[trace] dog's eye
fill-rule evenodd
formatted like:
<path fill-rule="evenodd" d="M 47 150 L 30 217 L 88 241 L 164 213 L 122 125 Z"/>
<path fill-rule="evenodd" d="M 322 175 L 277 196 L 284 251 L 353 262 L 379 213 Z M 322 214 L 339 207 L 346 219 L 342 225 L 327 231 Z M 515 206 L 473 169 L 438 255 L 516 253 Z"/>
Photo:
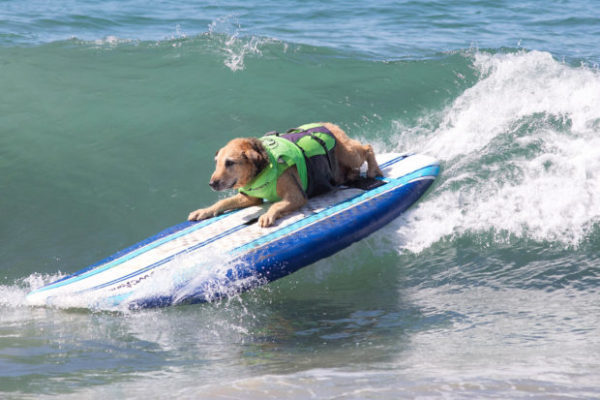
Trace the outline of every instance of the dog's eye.
<path fill-rule="evenodd" d="M 234 165 L 235 163 L 234 161 L 230 160 L 226 160 L 225 163 L 225 167 L 230 167 Z"/>

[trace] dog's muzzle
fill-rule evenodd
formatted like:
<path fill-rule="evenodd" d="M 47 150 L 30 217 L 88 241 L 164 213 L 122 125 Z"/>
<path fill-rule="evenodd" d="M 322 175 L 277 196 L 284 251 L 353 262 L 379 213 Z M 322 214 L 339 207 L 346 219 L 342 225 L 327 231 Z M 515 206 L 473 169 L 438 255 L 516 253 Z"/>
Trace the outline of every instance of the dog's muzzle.
<path fill-rule="evenodd" d="M 220 190 L 220 187 L 221 181 L 217 180 L 212 180 L 209 182 L 209 186 L 210 186 L 212 190 Z"/>
<path fill-rule="evenodd" d="M 237 179 L 235 179 L 231 184 L 227 184 L 227 183 L 220 180 L 212 180 L 209 182 L 209 186 L 210 186 L 212 190 L 217 191 L 233 188 L 233 186 L 237 183 Z"/>

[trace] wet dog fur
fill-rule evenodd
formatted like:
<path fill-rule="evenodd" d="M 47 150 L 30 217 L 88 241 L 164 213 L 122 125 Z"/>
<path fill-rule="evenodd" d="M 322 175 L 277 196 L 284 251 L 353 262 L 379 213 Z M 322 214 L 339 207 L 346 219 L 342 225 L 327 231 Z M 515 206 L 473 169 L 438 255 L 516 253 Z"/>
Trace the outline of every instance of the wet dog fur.
<path fill-rule="evenodd" d="M 213 190 L 218 191 L 241 188 L 251 182 L 269 163 L 268 156 L 260 140 L 253 138 L 235 138 L 217 152 L 215 157 L 216 167 L 211 177 L 209 184 Z M 383 175 L 375 159 L 375 155 L 371 146 L 362 144 L 356 140 L 349 138 L 341 128 L 331 123 L 322 123 L 336 138 L 335 153 L 338 165 L 338 173 L 336 177 L 336 185 L 358 178 L 361 165 L 366 161 L 368 166 L 366 175 L 371 178 Z M 287 169 L 277 180 L 276 191 L 281 200 L 273 203 L 265 213 L 259 217 L 258 223 L 262 227 L 272 226 L 278 218 L 300 208 L 306 204 L 307 197 L 301 186 L 297 170 L 294 166 Z M 201 220 L 218 215 L 227 210 L 237 209 L 261 204 L 264 200 L 239 193 L 231 197 L 220 200 L 211 206 L 191 212 L 188 217 L 189 221 Z"/>

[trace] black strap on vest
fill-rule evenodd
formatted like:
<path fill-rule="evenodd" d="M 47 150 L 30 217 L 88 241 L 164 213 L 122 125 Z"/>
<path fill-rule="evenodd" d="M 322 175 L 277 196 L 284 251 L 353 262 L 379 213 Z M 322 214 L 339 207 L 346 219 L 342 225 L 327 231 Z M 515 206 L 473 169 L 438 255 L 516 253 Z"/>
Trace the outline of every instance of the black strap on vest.
<path fill-rule="evenodd" d="M 329 151 L 327 148 L 326 144 L 323 140 L 311 133 L 311 137 L 318 143 L 319 143 L 324 150 L 329 166 L 329 167 L 331 171 L 335 171 L 333 168 L 333 166 L 329 155 Z"/>

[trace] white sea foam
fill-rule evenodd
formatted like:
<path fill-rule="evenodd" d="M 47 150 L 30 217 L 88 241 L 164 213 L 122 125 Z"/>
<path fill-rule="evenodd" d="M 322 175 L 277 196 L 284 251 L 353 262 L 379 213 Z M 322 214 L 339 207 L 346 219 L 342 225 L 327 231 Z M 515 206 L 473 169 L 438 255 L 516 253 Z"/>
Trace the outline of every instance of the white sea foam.
<path fill-rule="evenodd" d="M 474 65 L 481 74 L 480 81 L 460 95 L 444 113 L 440 125 L 428 131 L 428 124 L 404 132 L 402 143 L 415 145 L 414 150 L 431 154 L 443 161 L 442 182 L 422 205 L 406 215 L 399 227 L 403 248 L 418 252 L 443 238 L 468 232 L 493 231 L 499 240 L 514 236 L 561 243 L 567 246 L 575 246 L 583 240 L 600 217 L 600 72 L 584 67 L 574 67 L 555 61 L 549 53 L 535 51 L 504 54 L 475 53 Z"/>
<path fill-rule="evenodd" d="M 25 305 L 25 297 L 27 293 L 27 290 L 23 288 L 16 285 L 4 286 L 6 285 L 0 285 L 0 307 L 16 307 Z"/>
<path fill-rule="evenodd" d="M 108 35 L 101 39 L 96 39 L 92 41 L 96 46 L 101 47 L 114 48 L 124 44 L 136 44 L 140 42 L 137 40 L 122 38 L 112 35 Z M 81 41 L 84 43 L 91 43 L 86 41 Z"/>
<path fill-rule="evenodd" d="M 31 291 L 39 288 L 45 285 L 62 278 L 64 275 L 59 273 L 57 274 L 43 274 L 35 273 L 23 278 L 19 279 L 11 285 L 0 285 L 0 307 L 4 306 L 13 308 L 14 307 L 21 307 L 27 306 L 26 295 Z"/>
<path fill-rule="evenodd" d="M 237 34 L 230 37 L 225 43 L 224 51 L 226 52 L 226 59 L 223 63 L 231 70 L 235 72 L 245 69 L 244 61 L 245 57 L 249 54 L 262 55 L 259 46 L 265 41 L 253 36 L 251 39 L 240 39 Z"/>
<path fill-rule="evenodd" d="M 222 43 L 220 48 L 225 57 L 224 63 L 232 72 L 240 71 L 245 69 L 245 58 L 249 55 L 262 55 L 261 46 L 268 43 L 272 43 L 274 39 L 255 37 L 257 36 L 247 37 L 239 37 L 243 30 L 235 14 L 231 14 L 217 19 L 211 22 L 208 27 L 208 34 L 216 38 Z"/>

